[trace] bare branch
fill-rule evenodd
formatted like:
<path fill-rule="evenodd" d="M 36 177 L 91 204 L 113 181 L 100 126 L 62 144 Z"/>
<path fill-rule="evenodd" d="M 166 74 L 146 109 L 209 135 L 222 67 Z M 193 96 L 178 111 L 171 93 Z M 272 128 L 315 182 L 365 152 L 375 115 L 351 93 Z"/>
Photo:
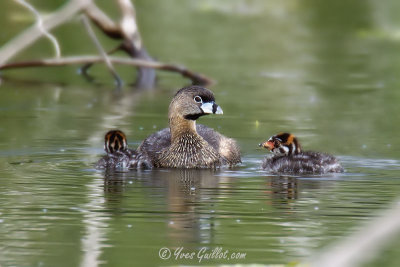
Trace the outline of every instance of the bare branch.
<path fill-rule="evenodd" d="M 134 6 L 131 0 L 116 0 L 119 6 L 121 11 L 122 18 L 120 22 L 120 26 L 124 39 L 123 48 L 131 57 L 148 61 L 152 61 L 153 59 L 148 53 L 142 43 L 142 40 L 139 31 L 136 18 L 136 14 Z M 149 68 L 139 67 L 138 70 L 138 74 L 135 86 L 141 88 L 153 88 L 156 81 L 156 74 L 154 70 Z"/>
<path fill-rule="evenodd" d="M 150 61 L 137 59 L 114 57 L 109 57 L 110 61 L 114 64 L 128 65 L 140 67 L 150 68 L 174 72 L 180 73 L 184 77 L 188 78 L 192 80 L 193 84 L 208 86 L 215 83 L 214 81 L 202 74 L 193 72 L 182 66 L 175 65 L 162 63 L 154 61 Z M 46 59 L 31 61 L 16 62 L 2 65 L 0 65 L 0 70 L 12 69 L 19 68 L 36 67 L 55 66 L 63 66 L 77 64 L 90 64 L 104 62 L 103 58 L 99 56 L 80 56 L 78 57 L 70 57 L 58 58 Z"/>
<path fill-rule="evenodd" d="M 122 85 L 122 81 L 121 79 L 114 68 L 107 54 L 102 47 L 93 30 L 91 27 L 87 18 L 85 15 L 82 15 L 82 20 L 87 31 L 90 37 L 94 43 L 99 52 L 103 59 L 107 67 L 111 73 L 115 80 L 117 85 L 117 88 L 120 88 Z"/>
<path fill-rule="evenodd" d="M 87 73 L 89 69 L 94 64 L 92 63 L 88 63 L 86 64 L 80 68 L 81 73 L 85 76 L 89 76 L 89 74 Z M 122 45 L 118 45 L 118 46 L 114 48 L 107 52 L 107 55 L 111 55 L 119 50 L 120 50 L 122 49 Z"/>
<path fill-rule="evenodd" d="M 119 6 L 122 14 L 122 18 L 119 24 L 117 25 L 93 3 L 87 7 L 85 11 L 89 18 L 107 35 L 112 38 L 123 40 L 122 48 L 133 58 L 149 61 L 153 60 L 147 52 L 142 44 L 140 35 L 136 21 L 136 16 L 134 7 L 131 0 L 116 0 Z M 155 71 L 151 68 L 146 68 L 139 65 L 137 79 L 135 83 L 136 87 L 141 88 L 153 88 L 156 80 Z M 83 71 L 87 70 L 88 66 L 84 66 Z"/>
<path fill-rule="evenodd" d="M 85 10 L 85 13 L 92 21 L 94 23 L 108 36 L 115 39 L 123 39 L 123 36 L 120 28 L 119 25 L 115 24 L 113 20 L 112 20 L 100 9 L 92 2 L 92 3 L 86 6 L 84 12 Z"/>
<path fill-rule="evenodd" d="M 130 0 L 117 0 L 118 3 L 122 14 L 122 18 L 120 22 L 120 26 L 125 39 L 130 40 L 133 44 L 135 48 L 135 49 L 140 50 L 142 49 L 142 42 L 137 24 L 136 19 L 136 13 L 133 5 Z"/>
<path fill-rule="evenodd" d="M 4 45 L 0 50 L 0 65 L 5 63 L 21 51 L 26 48 L 34 42 L 43 35 L 42 31 L 35 25 L 30 27 L 26 30 Z M 92 0 L 71 0 L 58 10 L 47 17 L 43 21 L 43 27 L 45 31 L 49 31 L 53 28 L 57 26 L 70 19 L 73 15 L 77 13 L 89 4 L 92 3 Z"/>
<path fill-rule="evenodd" d="M 214 83 L 211 79 L 201 74 L 195 73 L 181 66 L 166 64 L 154 61 L 143 46 L 140 34 L 137 26 L 135 10 L 134 6 L 130 0 L 116 0 L 121 10 L 122 16 L 121 22 L 117 24 L 95 5 L 94 0 L 71 0 L 55 12 L 43 19 L 41 28 L 36 25 L 30 27 L 4 45 L 0 50 L 0 70 L 19 68 L 47 66 L 61 66 L 73 64 L 87 64 L 83 69 L 89 68 L 91 64 L 102 62 L 106 63 L 107 66 L 117 81 L 121 81 L 111 64 L 121 64 L 135 66 L 139 69 L 135 85 L 140 88 L 150 88 L 154 87 L 156 76 L 154 69 L 176 72 L 192 80 L 193 84 L 208 85 Z M 119 39 L 123 42 L 117 47 L 127 52 L 133 59 L 129 59 L 114 57 L 108 57 L 98 41 L 88 23 L 85 24 L 92 39 L 103 57 L 93 56 L 70 57 L 17 62 L 6 64 L 10 59 L 55 27 L 56 27 L 72 18 L 73 16 L 82 11 L 107 35 L 112 38 Z M 17 1 L 24 2 L 24 0 L 18 0 Z"/>
<path fill-rule="evenodd" d="M 61 56 L 60 47 L 58 42 L 56 38 L 43 27 L 43 22 L 42 18 L 37 10 L 31 5 L 23 0 L 14 0 L 28 9 L 35 15 L 36 19 L 37 26 L 46 38 L 48 38 L 53 45 L 56 53 L 56 57 L 60 57 Z"/>

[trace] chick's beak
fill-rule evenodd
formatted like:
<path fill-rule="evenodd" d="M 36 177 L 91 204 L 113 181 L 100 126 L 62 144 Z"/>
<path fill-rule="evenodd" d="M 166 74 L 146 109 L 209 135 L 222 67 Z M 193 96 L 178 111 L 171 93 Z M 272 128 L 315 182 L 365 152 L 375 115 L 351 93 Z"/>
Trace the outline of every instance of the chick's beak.
<path fill-rule="evenodd" d="M 273 149 L 274 149 L 274 143 L 270 141 L 266 141 L 263 143 L 259 144 L 259 146 L 267 149 L 270 151 Z"/>

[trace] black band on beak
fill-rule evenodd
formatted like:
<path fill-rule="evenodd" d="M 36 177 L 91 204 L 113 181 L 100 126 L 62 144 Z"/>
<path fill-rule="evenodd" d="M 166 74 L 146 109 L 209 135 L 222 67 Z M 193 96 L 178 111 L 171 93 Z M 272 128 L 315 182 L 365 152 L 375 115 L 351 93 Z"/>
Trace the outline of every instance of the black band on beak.
<path fill-rule="evenodd" d="M 212 108 L 213 113 L 215 114 L 217 110 L 218 106 L 214 101 Z"/>

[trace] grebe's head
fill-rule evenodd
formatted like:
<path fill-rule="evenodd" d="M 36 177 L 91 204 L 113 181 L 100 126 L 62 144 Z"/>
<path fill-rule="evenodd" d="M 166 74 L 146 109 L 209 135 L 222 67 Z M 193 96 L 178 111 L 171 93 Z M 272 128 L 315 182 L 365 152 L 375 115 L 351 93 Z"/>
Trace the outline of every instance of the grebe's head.
<path fill-rule="evenodd" d="M 293 134 L 287 133 L 280 133 L 271 137 L 266 141 L 261 144 L 258 146 L 263 147 L 267 149 L 275 155 L 280 156 L 286 156 L 295 155 L 301 153 L 301 147 L 297 139 Z"/>
<path fill-rule="evenodd" d="M 209 114 L 223 114 L 222 110 L 215 102 L 214 94 L 209 90 L 205 88 L 198 86 L 190 86 L 181 89 L 177 92 L 171 102 L 169 109 L 169 118 L 176 117 L 182 117 L 187 120 L 196 120 L 200 117 Z"/>

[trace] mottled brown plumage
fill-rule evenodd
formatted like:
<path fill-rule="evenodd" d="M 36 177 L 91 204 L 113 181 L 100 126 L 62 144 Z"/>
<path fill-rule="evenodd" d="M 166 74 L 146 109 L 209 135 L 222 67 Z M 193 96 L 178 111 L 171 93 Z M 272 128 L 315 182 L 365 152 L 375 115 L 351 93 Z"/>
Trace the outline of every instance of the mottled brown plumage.
<path fill-rule="evenodd" d="M 295 136 L 289 133 L 280 133 L 271 137 L 265 142 L 259 145 L 271 151 L 275 155 L 272 157 L 266 157 L 262 163 L 262 168 L 272 173 L 283 174 L 320 174 L 336 172 L 343 172 L 344 169 L 336 158 L 328 154 L 318 152 L 306 151 L 302 151 L 300 144 Z"/>
<path fill-rule="evenodd" d="M 226 137 L 203 125 L 196 125 L 196 120 L 201 116 L 212 113 L 215 114 L 222 114 L 222 110 L 215 102 L 213 93 L 207 89 L 197 86 L 192 86 L 183 88 L 177 92 L 171 102 L 168 115 L 169 119 L 169 127 L 153 134 L 143 141 L 137 151 L 149 158 L 154 167 L 177 168 L 213 168 L 222 165 L 227 165 L 232 166 L 241 162 L 239 149 L 234 140 Z"/>
<path fill-rule="evenodd" d="M 104 149 L 107 154 L 100 159 L 97 163 L 95 168 L 111 170 L 116 169 L 129 169 L 148 168 L 152 167 L 150 163 L 146 157 L 136 152 L 136 150 L 129 149 L 127 145 L 127 140 L 125 135 L 122 131 L 118 130 L 112 130 L 106 133 L 105 138 Z"/>

